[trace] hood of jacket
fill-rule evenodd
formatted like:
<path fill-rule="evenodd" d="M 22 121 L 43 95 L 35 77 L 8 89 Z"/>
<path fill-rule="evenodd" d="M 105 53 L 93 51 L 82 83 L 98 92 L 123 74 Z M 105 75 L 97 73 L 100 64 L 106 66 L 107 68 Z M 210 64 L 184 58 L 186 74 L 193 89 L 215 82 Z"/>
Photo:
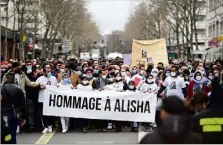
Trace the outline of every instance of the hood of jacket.
<path fill-rule="evenodd" d="M 203 84 L 207 82 L 209 80 L 205 77 L 204 76 L 202 72 L 198 70 L 198 71 L 195 72 L 193 76 L 193 81 L 198 84 Z M 198 80 L 195 79 L 195 78 L 198 72 L 199 73 L 200 73 L 202 77 L 202 79 L 198 81 Z"/>

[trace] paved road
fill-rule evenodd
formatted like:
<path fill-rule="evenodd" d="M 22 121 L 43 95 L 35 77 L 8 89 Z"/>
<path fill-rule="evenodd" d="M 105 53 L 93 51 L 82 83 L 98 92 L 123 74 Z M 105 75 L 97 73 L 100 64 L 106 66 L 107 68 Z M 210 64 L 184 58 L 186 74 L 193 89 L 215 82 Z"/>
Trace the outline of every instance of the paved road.
<path fill-rule="evenodd" d="M 94 131 L 91 131 L 87 133 L 83 133 L 76 131 L 69 132 L 65 134 L 61 134 L 63 133 L 57 131 L 57 132 L 49 134 L 43 135 L 40 133 L 22 133 L 18 134 L 17 141 L 20 144 L 46 144 L 90 144 L 90 143 L 94 144 L 103 143 L 114 144 L 118 143 L 127 144 L 136 144 L 138 141 L 138 133 L 133 133 L 128 131 L 130 130 L 123 130 L 125 131 L 119 133 L 112 131 L 107 132 L 103 133 L 98 132 Z"/>

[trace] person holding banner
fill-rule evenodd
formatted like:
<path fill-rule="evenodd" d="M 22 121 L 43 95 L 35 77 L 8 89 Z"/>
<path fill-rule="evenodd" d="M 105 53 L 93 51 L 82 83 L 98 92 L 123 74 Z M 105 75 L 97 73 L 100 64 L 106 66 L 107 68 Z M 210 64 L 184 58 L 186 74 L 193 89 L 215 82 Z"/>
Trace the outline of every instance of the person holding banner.
<path fill-rule="evenodd" d="M 99 71 L 99 77 L 95 80 L 94 81 L 92 85 L 93 89 L 101 91 L 104 90 L 105 86 L 111 84 L 112 82 L 107 79 L 105 73 L 105 71 L 101 69 Z M 98 131 L 102 131 L 103 132 L 107 130 L 105 129 L 107 126 L 107 121 L 103 120 L 96 120 L 98 129 Z"/>
<path fill-rule="evenodd" d="M 139 88 L 140 84 L 141 85 L 145 78 L 144 77 L 145 70 L 144 66 L 140 66 L 138 72 L 138 74 L 136 74 L 132 77 L 132 81 L 133 79 L 135 86 L 136 84 L 136 88 Z"/>
<path fill-rule="evenodd" d="M 98 77 L 93 76 L 95 75 L 98 75 L 98 73 L 96 69 L 94 72 L 95 73 L 97 73 L 97 74 L 93 74 L 93 71 L 91 68 L 87 68 L 86 72 L 85 73 L 85 77 L 86 77 L 89 84 L 92 85 L 94 79 Z M 82 79 L 82 81 L 83 81 L 83 80 Z"/>
<path fill-rule="evenodd" d="M 124 83 L 122 78 L 121 73 L 117 73 L 115 76 L 115 83 L 113 84 L 114 90 L 121 92 L 123 91 Z"/>
<path fill-rule="evenodd" d="M 36 81 L 36 82 L 44 85 L 48 85 L 57 86 L 57 80 L 55 76 L 52 76 L 51 71 L 51 66 L 49 64 L 45 64 L 43 68 L 43 76 L 39 77 Z M 53 117 L 51 116 L 44 116 L 43 113 L 44 94 L 44 91 L 42 90 L 39 91 L 39 96 L 38 101 L 40 105 L 40 110 L 42 113 L 42 117 L 44 128 L 44 130 L 42 132 L 43 134 L 48 132 L 52 132 Z"/>
<path fill-rule="evenodd" d="M 128 83 L 124 83 L 124 86 L 123 90 L 125 91 L 136 92 L 137 90 L 134 84 L 134 81 L 132 80 L 131 79 Z"/>
<path fill-rule="evenodd" d="M 149 74 L 146 80 L 144 81 L 146 82 L 143 82 L 139 89 L 141 91 L 139 92 L 146 93 L 157 93 L 158 90 L 156 89 L 158 88 L 156 83 L 155 82 L 154 77 L 153 79 L 153 75 Z"/>
<path fill-rule="evenodd" d="M 68 87 L 72 89 L 73 89 L 73 87 L 71 83 L 71 81 L 68 74 L 66 73 L 65 72 L 62 76 L 62 80 L 61 81 L 57 86 L 58 87 L 65 86 L 63 87 Z M 68 131 L 69 127 L 69 122 L 70 118 L 68 117 L 60 117 L 62 128 L 62 133 L 66 133 Z"/>
<path fill-rule="evenodd" d="M 178 76 L 178 68 L 176 66 L 172 66 L 171 69 L 171 76 L 166 78 L 161 87 L 159 91 L 158 92 L 159 97 L 161 93 L 166 89 L 167 89 L 166 92 L 166 97 L 173 95 L 177 96 L 183 100 L 185 100 L 185 99 L 187 96 L 186 84 L 185 83 L 183 78 L 182 80 L 182 78 Z"/>
<path fill-rule="evenodd" d="M 81 79 L 81 84 L 78 84 L 77 89 L 92 90 L 93 89 L 88 79 L 88 77 L 84 75 Z M 81 119 L 82 132 L 85 133 L 87 133 L 87 130 L 89 119 Z"/>

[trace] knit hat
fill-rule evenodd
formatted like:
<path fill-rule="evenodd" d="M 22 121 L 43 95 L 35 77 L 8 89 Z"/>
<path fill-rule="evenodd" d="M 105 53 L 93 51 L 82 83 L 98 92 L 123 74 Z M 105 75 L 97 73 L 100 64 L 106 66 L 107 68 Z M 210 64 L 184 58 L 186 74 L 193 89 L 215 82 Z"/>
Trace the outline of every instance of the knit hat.
<path fill-rule="evenodd" d="M 7 61 L 3 61 L 2 60 L 1 65 L 7 65 L 9 63 Z"/>

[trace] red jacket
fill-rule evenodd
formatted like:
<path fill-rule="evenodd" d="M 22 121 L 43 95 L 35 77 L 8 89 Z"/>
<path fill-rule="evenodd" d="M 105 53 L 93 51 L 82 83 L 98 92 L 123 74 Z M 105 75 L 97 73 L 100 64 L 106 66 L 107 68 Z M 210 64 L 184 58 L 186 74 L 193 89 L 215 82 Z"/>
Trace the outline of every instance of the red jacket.
<path fill-rule="evenodd" d="M 190 100 L 193 95 L 193 91 L 194 85 L 195 82 L 193 80 L 189 82 L 189 85 L 187 89 L 187 95 L 188 97 L 186 98 Z M 208 94 L 209 93 L 211 89 L 210 86 L 202 85 L 202 91 L 206 94 Z"/>

